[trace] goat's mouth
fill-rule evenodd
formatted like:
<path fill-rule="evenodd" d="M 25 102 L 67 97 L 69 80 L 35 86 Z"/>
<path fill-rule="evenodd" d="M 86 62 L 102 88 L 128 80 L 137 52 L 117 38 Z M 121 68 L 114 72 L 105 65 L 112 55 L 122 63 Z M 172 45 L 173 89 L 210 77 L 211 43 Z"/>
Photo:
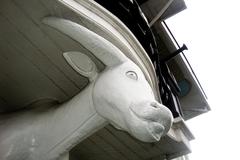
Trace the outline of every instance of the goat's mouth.
<path fill-rule="evenodd" d="M 134 114 L 134 115 L 138 117 L 139 119 L 147 121 L 157 122 L 161 123 L 162 118 L 160 117 L 165 115 L 163 115 L 164 113 L 164 109 L 162 108 L 161 107 L 157 102 L 152 102 L 150 103 L 144 103 L 136 105 L 132 105 L 131 104 L 130 109 Z"/>
<path fill-rule="evenodd" d="M 150 134 L 155 140 L 159 141 L 164 132 L 165 129 L 164 126 L 159 123 L 153 122 L 149 122 L 147 128 L 147 129 Z"/>
<path fill-rule="evenodd" d="M 165 127 L 161 124 L 161 120 L 160 118 L 161 114 L 161 110 L 158 106 L 154 106 L 153 108 L 152 104 L 150 105 L 146 105 L 150 107 L 146 107 L 145 105 L 144 109 L 141 107 L 131 106 L 130 109 L 135 116 L 140 120 L 144 122 L 147 126 L 144 127 L 143 130 L 146 129 L 148 134 L 150 134 L 150 135 L 154 140 L 159 141 L 161 137 L 165 132 Z"/>

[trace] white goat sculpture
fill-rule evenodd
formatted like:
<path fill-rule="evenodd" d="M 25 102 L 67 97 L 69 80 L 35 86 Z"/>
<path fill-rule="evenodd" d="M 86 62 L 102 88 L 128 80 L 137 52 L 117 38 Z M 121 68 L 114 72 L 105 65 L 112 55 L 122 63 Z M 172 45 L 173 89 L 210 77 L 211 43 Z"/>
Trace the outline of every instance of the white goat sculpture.
<path fill-rule="evenodd" d="M 70 21 L 58 18 L 50 17 L 43 19 L 43 22 L 70 37 L 85 47 L 106 65 L 105 70 L 98 74 L 95 64 L 84 54 L 77 52 L 68 52 L 63 55 L 76 71 L 89 78 L 90 83 L 83 91 L 67 102 L 58 106 L 41 109 L 38 108 L 27 111 L 4 115 L 0 119 L 0 160 L 22 159 L 26 160 L 53 159 L 57 159 L 66 153 L 73 147 L 81 141 L 108 123 L 112 124 L 116 127 L 125 131 L 141 141 L 150 142 L 158 141 L 169 130 L 173 120 L 171 112 L 164 106 L 155 100 L 152 90 L 138 66 L 129 59 L 117 48 L 111 43 L 103 38 L 80 25 Z M 78 64 L 79 59 L 83 64 Z"/>

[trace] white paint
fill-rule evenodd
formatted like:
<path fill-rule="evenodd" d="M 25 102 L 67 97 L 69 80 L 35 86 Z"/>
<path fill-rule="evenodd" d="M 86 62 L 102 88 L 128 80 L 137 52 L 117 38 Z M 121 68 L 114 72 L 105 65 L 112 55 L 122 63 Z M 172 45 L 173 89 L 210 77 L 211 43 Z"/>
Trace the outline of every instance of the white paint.
<path fill-rule="evenodd" d="M 90 51 L 100 60 L 106 65 L 105 70 L 100 73 L 91 68 L 95 66 L 91 59 L 78 52 L 69 52 L 65 56 L 67 60 L 74 69 L 80 73 L 92 79 L 88 87 L 69 101 L 64 104 L 49 108 L 37 109 L 9 114 L 1 117 L 0 122 L 0 149 L 0 159 L 6 160 L 9 159 L 25 159 L 29 160 L 48 159 L 56 159 L 65 155 L 73 147 L 81 141 L 108 123 L 108 122 L 119 128 L 128 132 L 133 136 L 138 139 L 145 142 L 151 142 L 158 141 L 161 137 L 167 133 L 171 126 L 173 120 L 171 112 L 164 106 L 156 101 L 154 97 L 153 91 L 140 68 L 129 59 L 116 47 L 111 43 L 103 38 L 83 27 L 71 21 L 58 18 L 51 17 L 43 19 L 43 22 L 75 40 Z M 84 60 L 89 61 L 89 65 L 85 66 L 79 64 Z M 77 61 L 70 59 L 74 57 L 77 57 Z M 79 57 L 83 58 L 81 61 Z M 89 71 L 93 73 L 88 74 Z"/>
<path fill-rule="evenodd" d="M 84 76 L 89 78 L 90 81 L 92 81 L 96 78 L 98 73 L 97 68 L 94 62 L 86 55 L 82 53 L 75 51 L 70 51 L 72 52 L 67 52 L 63 53 L 63 55 L 66 60 L 71 66 L 75 71 Z"/>

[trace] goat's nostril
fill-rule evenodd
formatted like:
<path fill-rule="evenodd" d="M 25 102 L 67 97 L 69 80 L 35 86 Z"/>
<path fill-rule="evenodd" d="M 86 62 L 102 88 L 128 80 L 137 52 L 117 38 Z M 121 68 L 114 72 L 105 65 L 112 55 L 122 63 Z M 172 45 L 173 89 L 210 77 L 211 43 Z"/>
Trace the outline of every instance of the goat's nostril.
<path fill-rule="evenodd" d="M 153 101 L 150 105 L 154 108 L 159 108 L 159 106 L 154 102 Z"/>

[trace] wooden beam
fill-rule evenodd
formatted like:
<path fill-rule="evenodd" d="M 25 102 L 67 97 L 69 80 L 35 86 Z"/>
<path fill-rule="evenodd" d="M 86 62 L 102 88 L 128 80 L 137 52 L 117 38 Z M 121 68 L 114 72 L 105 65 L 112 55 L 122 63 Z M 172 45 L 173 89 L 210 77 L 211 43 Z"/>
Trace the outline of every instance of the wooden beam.
<path fill-rule="evenodd" d="M 155 23 L 155 22 L 159 20 L 159 19 L 168 8 L 172 3 L 174 0 L 169 0 L 165 5 L 153 19 L 150 23 L 151 24 L 149 24 L 151 28 Z"/>

